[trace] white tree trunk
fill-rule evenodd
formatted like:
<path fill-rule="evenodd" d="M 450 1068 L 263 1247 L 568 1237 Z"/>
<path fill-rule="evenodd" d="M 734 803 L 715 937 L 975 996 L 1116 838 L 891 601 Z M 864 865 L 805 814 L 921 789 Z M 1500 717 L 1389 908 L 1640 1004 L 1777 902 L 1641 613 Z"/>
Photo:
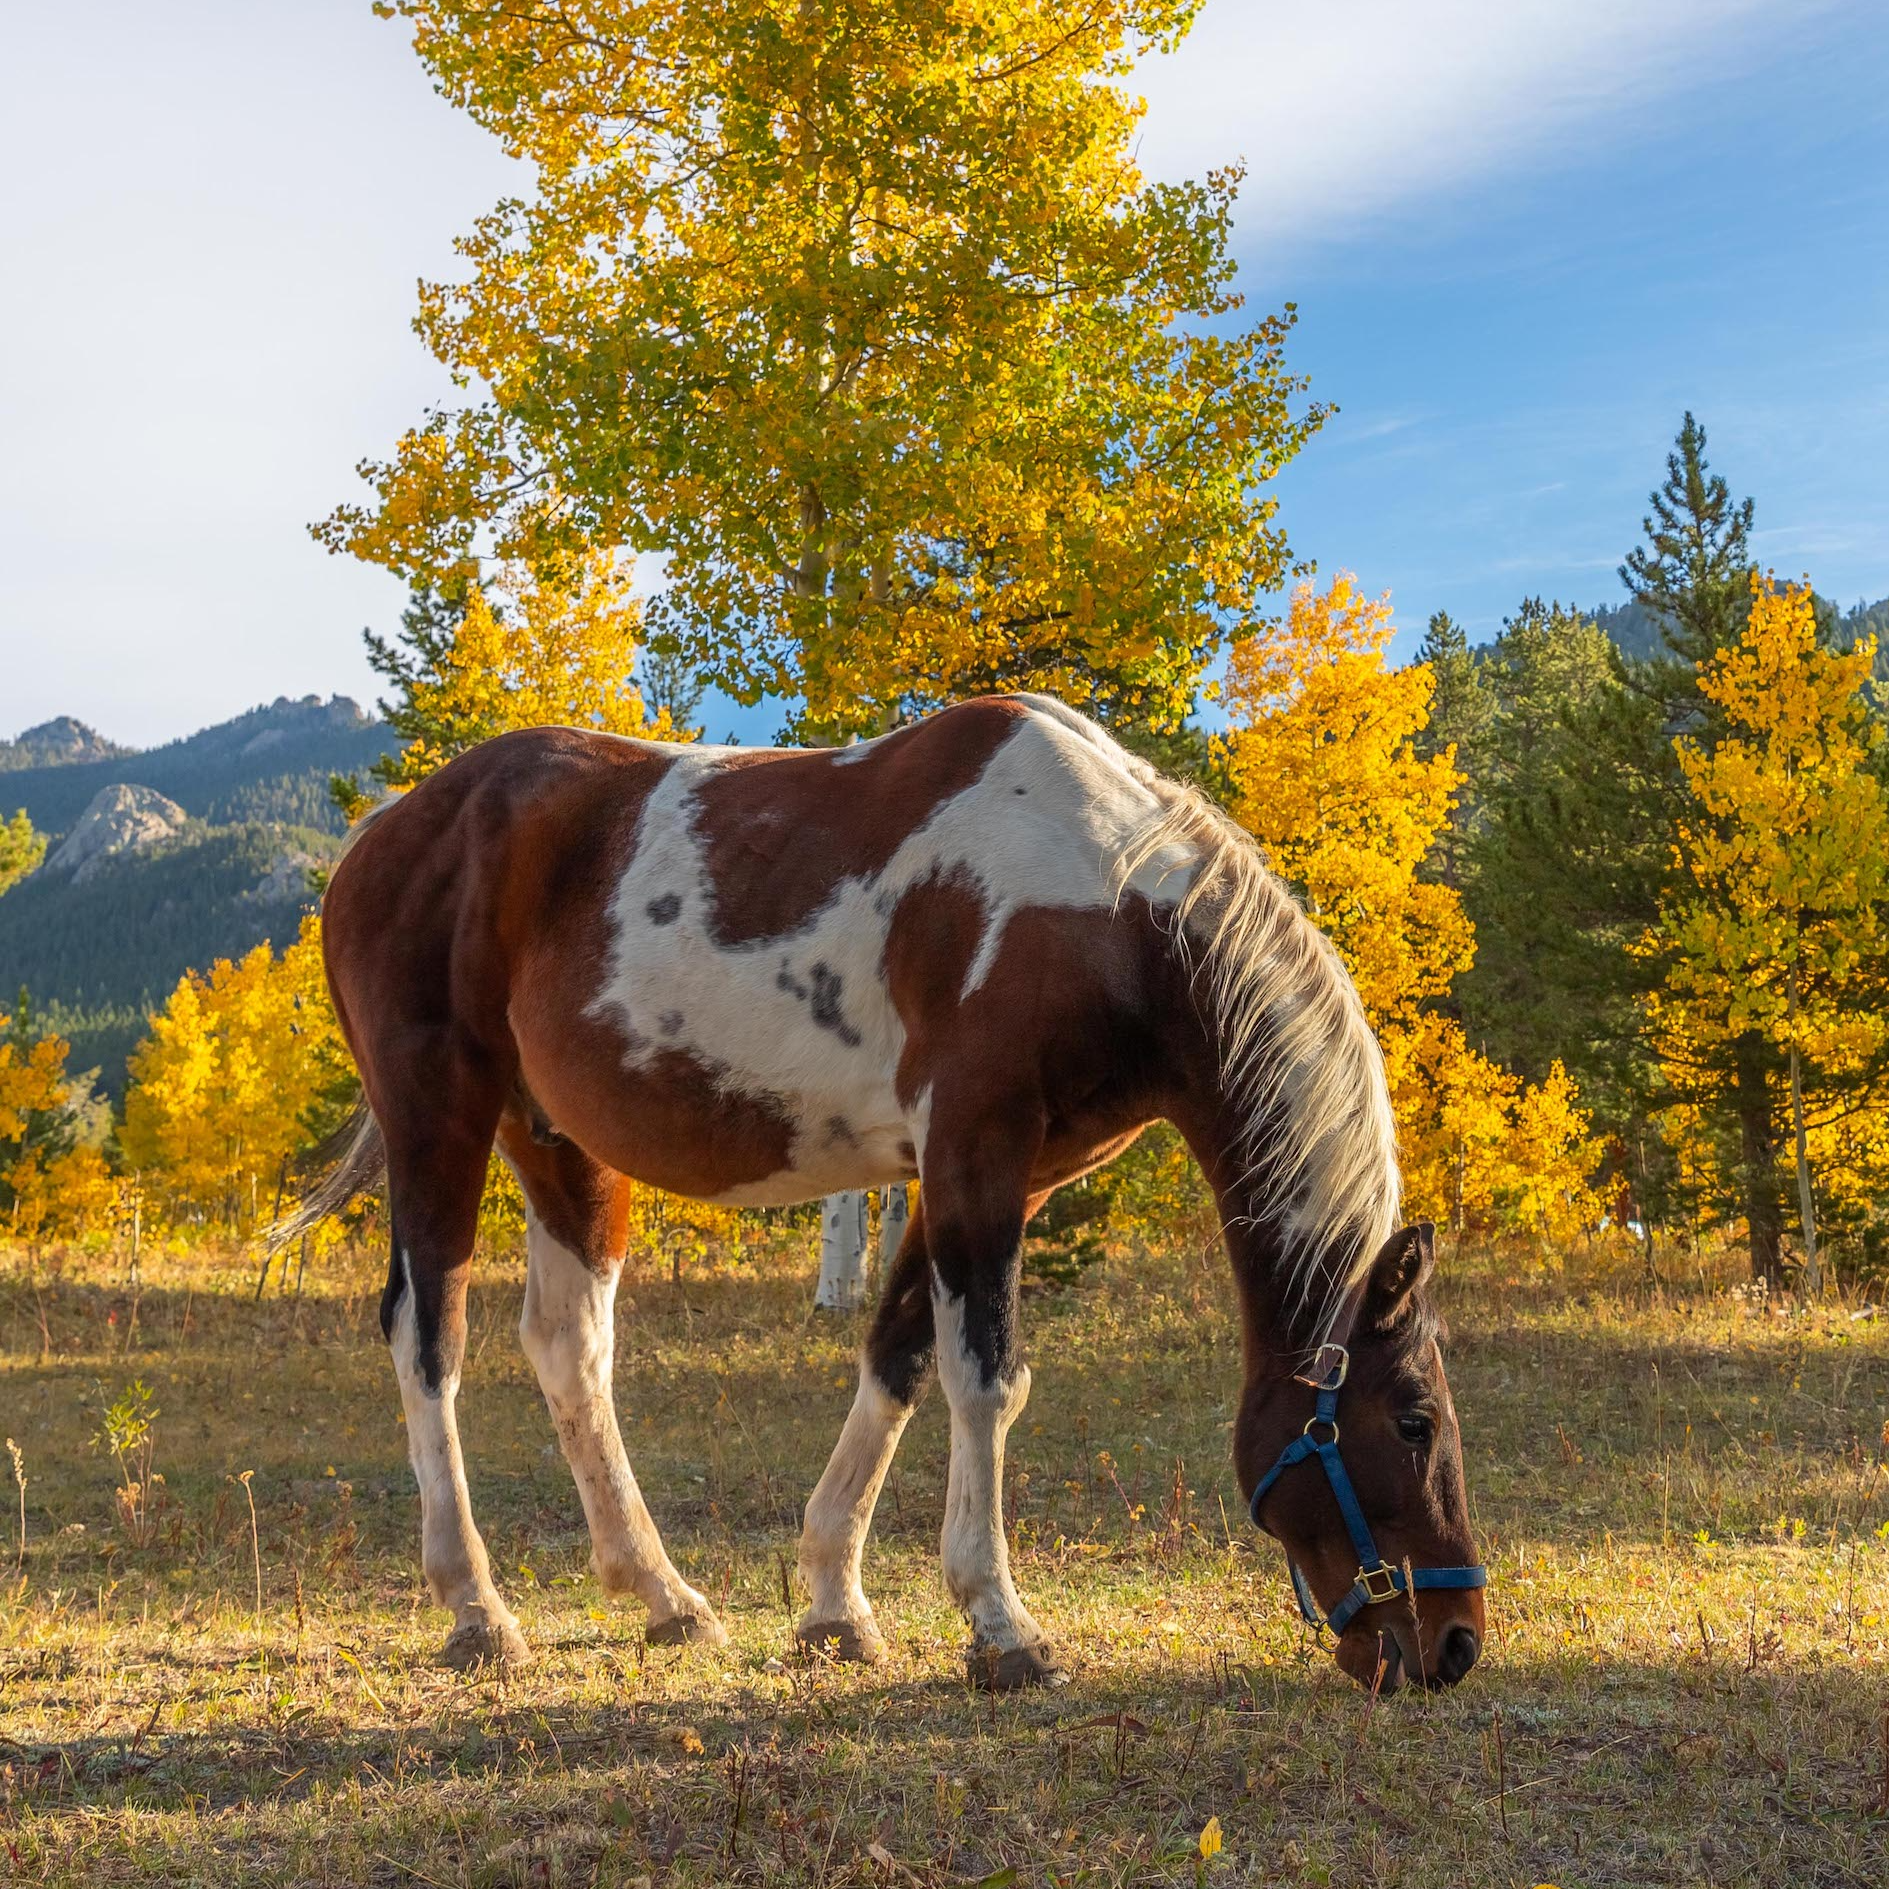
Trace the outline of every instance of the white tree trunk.
<path fill-rule="evenodd" d="M 882 1280 L 886 1277 L 904 1236 L 909 1216 L 908 1186 L 900 1182 L 886 1188 L 881 1192 L 881 1212 L 878 1247 L 880 1275 Z"/>
<path fill-rule="evenodd" d="M 857 1308 L 865 1298 L 867 1282 L 868 1224 L 868 1194 L 863 1191 L 849 1191 L 827 1196 L 823 1203 L 821 1261 L 815 1308 L 846 1311 Z"/>
<path fill-rule="evenodd" d="M 1790 968 L 1788 989 L 1789 1013 L 1792 1035 L 1789 1061 L 1790 1087 L 1801 1225 L 1805 1252 L 1801 1289 L 1806 1300 L 1814 1300 L 1820 1293 L 1821 1282 L 1812 1185 L 1808 1159 L 1807 1139 L 1796 1028 L 1798 1001 L 1797 967 L 1794 961 Z"/>

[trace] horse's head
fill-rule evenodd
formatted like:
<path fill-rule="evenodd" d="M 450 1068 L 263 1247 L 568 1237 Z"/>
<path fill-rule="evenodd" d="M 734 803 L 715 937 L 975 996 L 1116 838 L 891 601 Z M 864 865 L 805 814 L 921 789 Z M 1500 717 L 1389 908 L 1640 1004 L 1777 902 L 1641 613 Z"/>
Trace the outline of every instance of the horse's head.
<path fill-rule="evenodd" d="M 1369 1686 L 1383 1662 L 1386 1691 L 1405 1681 L 1450 1685 L 1462 1680 L 1479 1655 L 1484 1627 L 1483 1577 L 1470 1531 L 1457 1420 L 1441 1360 L 1441 1325 L 1428 1299 L 1434 1261 L 1432 1229 L 1427 1224 L 1403 1228 L 1387 1241 L 1336 1317 L 1329 1343 L 1299 1377 L 1277 1361 L 1253 1356 L 1236 1434 L 1235 1461 L 1257 1523 L 1285 1546 L 1308 1618 L 1329 1622 L 1339 1634 L 1335 1656 L 1342 1670 Z"/>

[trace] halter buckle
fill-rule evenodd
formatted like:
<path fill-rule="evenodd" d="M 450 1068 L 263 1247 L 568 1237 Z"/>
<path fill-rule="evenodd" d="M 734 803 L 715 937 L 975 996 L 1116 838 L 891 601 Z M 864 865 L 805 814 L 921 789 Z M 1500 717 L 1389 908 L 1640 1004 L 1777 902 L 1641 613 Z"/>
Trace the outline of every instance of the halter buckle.
<path fill-rule="evenodd" d="M 1349 1353 L 1345 1345 L 1328 1341 L 1320 1346 L 1308 1371 L 1295 1374 L 1295 1380 L 1313 1389 L 1335 1391 L 1342 1387 L 1348 1375 Z"/>
<path fill-rule="evenodd" d="M 1357 1585 L 1364 1592 L 1366 1605 L 1383 1603 L 1394 1599 L 1403 1591 L 1399 1577 L 1399 1570 L 1382 1563 L 1374 1569 L 1360 1569 Z M 1375 1583 L 1382 1582 L 1381 1592 Z"/>

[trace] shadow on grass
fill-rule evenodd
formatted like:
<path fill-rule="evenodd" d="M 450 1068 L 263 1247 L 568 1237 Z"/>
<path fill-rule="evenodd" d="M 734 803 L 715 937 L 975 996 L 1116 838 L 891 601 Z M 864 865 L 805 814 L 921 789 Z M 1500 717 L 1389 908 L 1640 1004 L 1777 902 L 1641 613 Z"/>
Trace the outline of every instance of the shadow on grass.
<path fill-rule="evenodd" d="M 29 1745 L 0 1740 L 16 1831 L 46 1834 L 39 1858 L 72 1880 L 282 1880 L 319 1858 L 318 1880 L 518 1883 L 611 1880 L 654 1869 L 675 1880 L 966 1882 L 1010 1866 L 1030 1880 L 1189 1881 L 1196 1832 L 1218 1817 L 1239 1880 L 1360 1881 L 1396 1860 L 1399 1882 L 1770 1882 L 1879 1885 L 1889 1849 L 1876 1762 L 1883 1675 L 1853 1668 L 1750 1677 L 1722 1661 L 1676 1679 L 1670 1667 L 1619 1662 L 1603 1672 L 1521 1662 L 1487 1672 L 1453 1694 L 1372 1701 L 1328 1671 L 1081 1672 L 1067 1694 L 992 1701 L 945 1682 L 882 1683 L 816 1673 L 778 1683 L 773 1697 L 638 1699 L 603 1705 L 513 1700 L 494 1682 L 456 1681 L 405 1725 L 313 1724 Z"/>

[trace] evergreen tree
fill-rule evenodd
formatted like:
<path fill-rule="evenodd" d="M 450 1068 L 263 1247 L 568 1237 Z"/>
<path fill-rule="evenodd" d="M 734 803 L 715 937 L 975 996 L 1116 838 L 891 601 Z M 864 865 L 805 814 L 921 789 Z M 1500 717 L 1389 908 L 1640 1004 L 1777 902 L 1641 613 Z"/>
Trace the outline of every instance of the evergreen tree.
<path fill-rule="evenodd" d="M 404 745 L 438 734 L 432 718 L 416 705 L 416 695 L 448 674 L 456 634 L 465 620 L 470 593 L 479 586 L 471 566 L 462 566 L 439 578 L 425 577 L 413 581 L 397 634 L 390 639 L 367 627 L 362 632 L 370 667 L 391 685 L 393 697 L 380 699 L 375 706 L 401 739 L 402 748 L 377 760 L 369 770 L 383 793 L 401 776 Z M 356 774 L 330 776 L 329 796 L 351 824 L 378 798 Z"/>
<path fill-rule="evenodd" d="M 1422 760 L 1450 754 L 1461 780 L 1446 823 L 1439 831 L 1426 864 L 1426 876 L 1460 891 L 1469 869 L 1468 838 L 1480 820 L 1480 782 L 1485 772 L 1488 742 L 1495 723 L 1496 707 L 1483 681 L 1478 654 L 1470 649 L 1464 630 L 1443 610 L 1430 617 L 1417 660 L 1429 668 L 1435 682 L 1429 723 L 1413 736 L 1413 749 Z"/>
<path fill-rule="evenodd" d="M 1698 1112 L 1697 1145 L 1715 1150 L 1711 1161 L 1678 1162 L 1663 1150 L 1653 1123 L 1674 1098 L 1648 1035 L 1649 1003 L 1669 978 L 1658 922 L 1674 891 L 1682 822 L 1698 819 L 1674 741 L 1709 756 L 1722 736 L 1723 710 L 1700 686 L 1700 672 L 1738 644 L 1750 611 L 1751 501 L 1736 502 L 1705 459 L 1705 431 L 1688 413 L 1645 522 L 1646 540 L 1620 568 L 1635 601 L 1658 625 L 1663 650 L 1643 659 L 1623 655 L 1577 614 L 1530 599 L 1509 623 L 1483 670 L 1498 711 L 1468 900 L 1480 943 L 1479 962 L 1460 987 L 1472 1037 L 1523 1073 L 1538 1076 L 1560 1054 L 1609 1134 L 1643 1219 L 1660 1220 L 1680 1209 L 1745 1220 L 1755 1277 L 1779 1281 L 1784 1207 L 1778 1156 L 1784 1069 L 1777 1048 L 1757 1029 L 1739 1031 L 1711 1048 L 1714 1068 L 1691 1073 Z"/>
<path fill-rule="evenodd" d="M 1493 713 L 1479 774 L 1481 818 L 1469 845 L 1465 901 L 1478 936 L 1478 961 L 1458 986 L 1466 1026 L 1480 1048 L 1533 1081 L 1544 1079 L 1555 1060 L 1563 1060 L 1617 1145 L 1626 1145 L 1652 1106 L 1653 1067 L 1643 1045 L 1639 1001 L 1657 974 L 1632 956 L 1631 947 L 1657 915 L 1676 815 L 1668 790 L 1670 746 L 1661 709 L 1628 685 L 1624 663 L 1592 624 L 1570 610 L 1527 599 L 1484 658 L 1483 682 Z"/>
<path fill-rule="evenodd" d="M 1663 705 L 1669 734 L 1694 739 L 1708 755 L 1722 736 L 1723 710 L 1700 689 L 1700 675 L 1737 647 L 1748 620 L 1752 593 L 1749 540 L 1754 514 L 1753 500 L 1733 501 L 1726 480 L 1708 469 L 1705 428 L 1687 411 L 1662 486 L 1651 495 L 1651 512 L 1642 523 L 1647 542 L 1630 553 L 1619 574 L 1636 601 L 1656 616 L 1668 654 L 1637 667 L 1633 686 Z M 1754 1278 L 1781 1284 L 1784 1202 L 1779 1180 L 1779 1111 L 1785 1072 L 1777 1048 L 1755 1027 L 1734 1034 L 1719 1050 L 1719 1085 L 1737 1128 L 1737 1172 Z M 1676 842 L 1684 789 L 1677 749 L 1665 764 Z"/>
<path fill-rule="evenodd" d="M 1697 687 L 1698 672 L 1737 643 L 1749 611 L 1751 562 L 1748 542 L 1755 509 L 1750 498 L 1734 504 L 1726 479 L 1711 472 L 1705 456 L 1706 432 L 1689 410 L 1667 463 L 1667 481 L 1650 495 L 1651 513 L 1642 520 L 1646 543 L 1631 550 L 1619 573 L 1633 600 L 1655 616 L 1667 654 L 1649 660 L 1637 683 L 1663 690 L 1675 723 L 1710 722 L 1714 711 Z"/>

